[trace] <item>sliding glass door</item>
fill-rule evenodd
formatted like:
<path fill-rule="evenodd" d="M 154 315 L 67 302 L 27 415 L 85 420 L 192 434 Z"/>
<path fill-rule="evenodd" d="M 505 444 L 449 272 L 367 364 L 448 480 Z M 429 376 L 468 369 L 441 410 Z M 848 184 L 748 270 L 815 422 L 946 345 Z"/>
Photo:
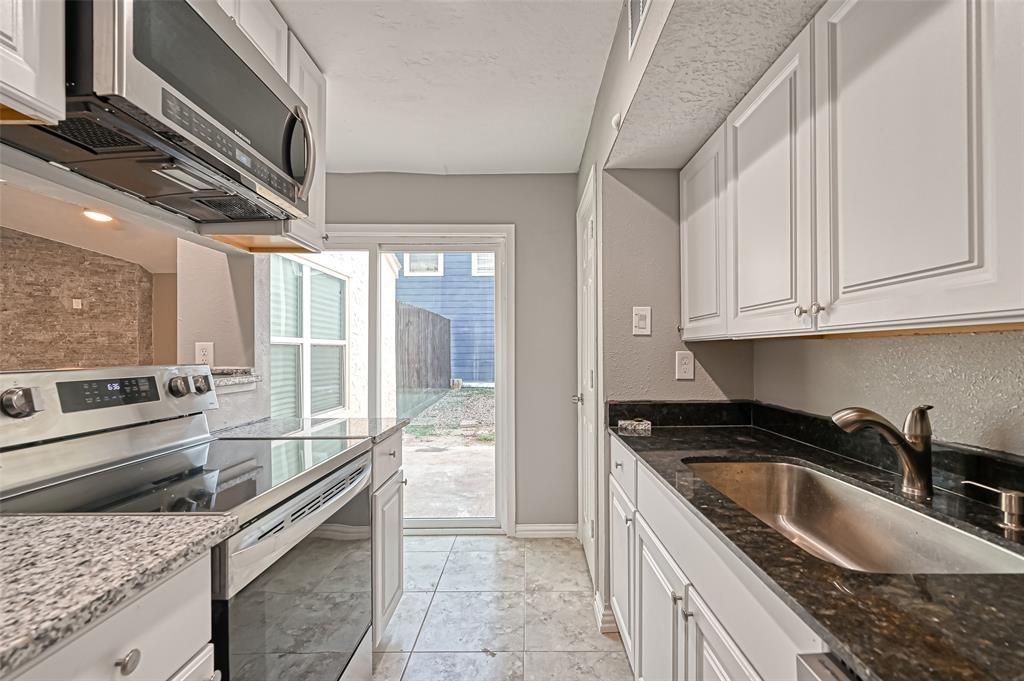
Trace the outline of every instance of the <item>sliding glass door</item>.
<path fill-rule="evenodd" d="M 383 248 L 379 256 L 379 309 L 380 393 L 382 413 L 411 419 L 404 435 L 403 450 L 407 486 L 405 502 L 406 527 L 497 526 L 498 475 L 496 457 L 498 437 L 496 399 L 497 375 L 496 318 L 496 253 L 493 248 L 409 245 Z"/>

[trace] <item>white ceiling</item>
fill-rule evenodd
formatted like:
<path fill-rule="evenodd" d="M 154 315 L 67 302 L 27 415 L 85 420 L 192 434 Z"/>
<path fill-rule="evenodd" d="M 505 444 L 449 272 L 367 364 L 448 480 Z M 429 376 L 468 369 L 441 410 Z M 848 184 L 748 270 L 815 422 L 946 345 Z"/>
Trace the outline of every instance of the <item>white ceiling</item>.
<path fill-rule="evenodd" d="M 623 121 L 608 161 L 608 166 L 614 168 L 681 168 L 725 119 L 727 115 L 810 20 L 825 0 L 675 0 L 650 61 Z"/>
<path fill-rule="evenodd" d="M 0 186 L 0 226 L 31 234 L 138 264 L 152 273 L 172 273 L 176 271 L 177 239 L 173 233 L 125 220 L 121 213 L 116 214 L 111 222 L 99 223 L 86 218 L 82 213 L 84 208 L 95 208 L 95 205 L 76 205 L 3 182 Z"/>
<path fill-rule="evenodd" d="M 328 168 L 329 172 L 502 173 L 552 173 L 577 171 L 622 2 L 618 0 L 467 0 L 445 1 L 403 0 L 278 0 L 274 2 L 328 78 Z"/>

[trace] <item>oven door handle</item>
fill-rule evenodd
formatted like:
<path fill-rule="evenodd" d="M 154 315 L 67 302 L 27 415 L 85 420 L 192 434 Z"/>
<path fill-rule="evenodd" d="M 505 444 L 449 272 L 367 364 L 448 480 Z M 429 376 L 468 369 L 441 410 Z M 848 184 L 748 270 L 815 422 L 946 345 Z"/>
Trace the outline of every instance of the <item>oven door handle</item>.
<path fill-rule="evenodd" d="M 293 522 L 288 522 L 290 515 L 310 502 L 310 496 L 301 495 L 268 516 L 268 522 L 257 522 L 242 532 L 228 539 L 226 543 L 226 568 L 223 572 L 223 583 L 214 585 L 214 598 L 227 600 L 234 596 L 281 557 L 309 535 L 368 486 L 371 475 L 370 457 L 364 456 L 327 479 L 343 478 L 359 465 L 363 465 L 363 469 L 358 478 L 341 493 L 329 500 L 324 506 Z M 279 531 L 259 536 L 268 524 L 273 525 L 278 518 L 287 525 Z"/>

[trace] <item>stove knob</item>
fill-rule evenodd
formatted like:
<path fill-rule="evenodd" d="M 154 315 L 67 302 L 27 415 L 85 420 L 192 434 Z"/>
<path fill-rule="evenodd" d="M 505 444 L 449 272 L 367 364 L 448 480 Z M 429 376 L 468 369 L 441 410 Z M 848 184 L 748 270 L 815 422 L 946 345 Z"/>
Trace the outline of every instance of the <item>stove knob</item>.
<path fill-rule="evenodd" d="M 197 395 L 205 394 L 211 390 L 210 382 L 207 376 L 203 375 L 197 375 L 192 377 L 193 379 L 194 389 Z"/>
<path fill-rule="evenodd" d="M 41 394 L 38 388 L 24 387 L 13 387 L 0 394 L 0 411 L 13 418 L 22 418 L 30 416 L 43 409 Z"/>
<path fill-rule="evenodd" d="M 176 376 L 169 381 L 168 386 L 168 390 L 172 396 L 180 398 L 189 394 L 191 390 L 188 377 L 184 376 Z"/>

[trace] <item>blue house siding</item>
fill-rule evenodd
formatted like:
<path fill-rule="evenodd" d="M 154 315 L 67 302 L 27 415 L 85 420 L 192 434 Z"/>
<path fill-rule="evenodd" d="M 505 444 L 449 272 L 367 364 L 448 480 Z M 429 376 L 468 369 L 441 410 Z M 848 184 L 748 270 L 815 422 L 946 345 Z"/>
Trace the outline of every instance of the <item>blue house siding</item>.
<path fill-rule="evenodd" d="M 444 258 L 444 277 L 407 277 L 401 270 L 396 286 L 397 301 L 419 307 L 439 314 L 451 320 L 451 346 L 452 376 L 468 382 L 493 383 L 495 374 L 494 359 L 494 309 L 495 297 L 494 276 L 472 276 L 471 253 L 445 253 Z M 404 254 L 398 254 L 399 262 L 404 264 Z"/>

